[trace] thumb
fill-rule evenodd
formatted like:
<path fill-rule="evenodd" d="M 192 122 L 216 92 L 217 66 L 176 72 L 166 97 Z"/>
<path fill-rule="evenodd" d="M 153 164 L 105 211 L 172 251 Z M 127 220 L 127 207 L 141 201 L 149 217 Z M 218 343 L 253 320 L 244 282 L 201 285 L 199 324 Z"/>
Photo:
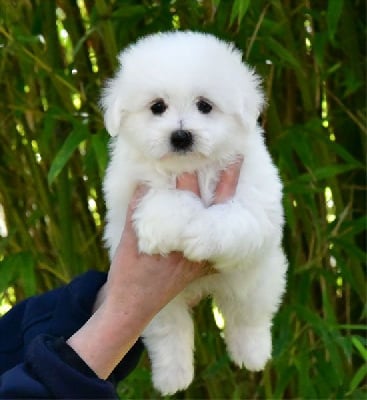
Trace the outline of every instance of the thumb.
<path fill-rule="evenodd" d="M 221 172 L 220 178 L 215 191 L 214 199 L 213 203 L 216 204 L 224 203 L 230 199 L 235 195 L 238 182 L 243 162 L 243 156 L 237 158 L 235 162 L 229 165 L 226 169 Z"/>

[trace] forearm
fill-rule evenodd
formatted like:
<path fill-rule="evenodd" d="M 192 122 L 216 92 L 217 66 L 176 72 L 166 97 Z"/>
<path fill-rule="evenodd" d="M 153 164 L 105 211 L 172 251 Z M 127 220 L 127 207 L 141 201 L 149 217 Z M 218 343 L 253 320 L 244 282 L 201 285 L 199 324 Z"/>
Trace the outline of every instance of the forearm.
<path fill-rule="evenodd" d="M 126 292 L 126 298 L 122 306 L 109 299 L 103 299 L 101 304 L 84 326 L 83 326 L 67 340 L 68 345 L 74 349 L 85 362 L 101 379 L 105 379 L 109 376 L 116 366 L 124 357 L 137 340 L 146 326 L 163 305 L 158 295 L 147 298 L 146 293 L 136 293 L 130 290 Z"/>

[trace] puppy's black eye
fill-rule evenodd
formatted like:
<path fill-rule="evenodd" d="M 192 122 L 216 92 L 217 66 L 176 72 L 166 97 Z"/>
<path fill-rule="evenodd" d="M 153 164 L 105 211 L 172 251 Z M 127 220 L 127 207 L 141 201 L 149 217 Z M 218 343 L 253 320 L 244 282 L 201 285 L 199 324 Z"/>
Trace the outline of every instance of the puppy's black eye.
<path fill-rule="evenodd" d="M 160 100 L 157 100 L 152 104 L 150 108 L 153 114 L 156 115 L 160 115 L 164 113 L 168 107 L 163 100 L 159 99 Z"/>
<path fill-rule="evenodd" d="M 198 109 L 201 113 L 206 114 L 210 113 L 213 107 L 212 106 L 210 103 L 203 99 L 200 99 L 196 104 L 196 105 Z"/>

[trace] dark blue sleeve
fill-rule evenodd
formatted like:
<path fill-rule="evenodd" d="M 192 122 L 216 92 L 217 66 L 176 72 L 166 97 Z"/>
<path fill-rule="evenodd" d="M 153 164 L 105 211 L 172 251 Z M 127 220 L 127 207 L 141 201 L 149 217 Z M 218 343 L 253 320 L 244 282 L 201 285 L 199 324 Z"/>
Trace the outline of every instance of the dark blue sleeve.
<path fill-rule="evenodd" d="M 32 341 L 27 350 L 25 357 L 24 363 L 19 364 L 10 370 L 4 373 L 0 378 L 0 398 L 9 399 L 19 398 L 24 399 L 34 398 L 43 399 L 49 398 L 64 399 L 118 399 L 113 385 L 111 382 L 99 379 L 95 374 L 91 373 L 86 374 L 74 368 L 62 360 L 54 349 L 52 345 L 54 338 L 46 335 L 39 335 Z"/>
<path fill-rule="evenodd" d="M 122 379 L 135 368 L 143 348 L 140 339 L 133 347 L 116 368 L 107 381 L 103 381 L 93 374 L 86 374 L 77 367 L 78 363 L 71 363 L 61 357 L 59 353 L 49 344 L 56 338 L 68 338 L 86 322 L 90 316 L 97 292 L 106 280 L 106 274 L 94 271 L 90 271 L 75 279 L 69 284 L 63 287 L 29 299 L 19 304 L 0 319 L 0 398 L 79 398 L 110 398 L 114 392 L 113 385 Z M 74 382 L 70 387 L 66 382 Z"/>

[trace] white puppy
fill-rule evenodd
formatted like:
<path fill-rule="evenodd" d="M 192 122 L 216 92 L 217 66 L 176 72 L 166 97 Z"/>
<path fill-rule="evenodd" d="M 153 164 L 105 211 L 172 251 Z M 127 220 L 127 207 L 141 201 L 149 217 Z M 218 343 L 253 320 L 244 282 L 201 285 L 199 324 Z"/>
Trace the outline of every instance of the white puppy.
<path fill-rule="evenodd" d="M 105 237 L 112 258 L 118 244 L 124 224 L 128 203 L 138 182 L 146 182 L 150 189 L 140 202 L 134 214 L 134 221 L 140 252 L 151 254 L 166 254 L 172 251 L 181 251 L 190 260 L 211 260 L 220 273 L 199 279 L 164 308 L 142 334 L 152 362 L 153 382 L 156 388 L 164 394 L 171 394 L 188 386 L 193 378 L 193 324 L 188 305 L 191 299 L 203 294 L 211 294 L 225 317 L 224 335 L 229 353 L 234 362 L 251 370 L 262 370 L 271 355 L 271 333 L 272 317 L 277 310 L 285 287 L 286 260 L 281 247 L 283 220 L 281 182 L 265 146 L 261 129 L 256 123 L 263 104 L 263 96 L 259 86 L 259 77 L 241 61 L 241 53 L 232 46 L 210 35 L 191 32 L 172 32 L 152 35 L 141 39 L 119 55 L 120 67 L 115 77 L 109 81 L 102 98 L 106 127 L 113 138 L 111 142 L 111 158 L 104 185 L 107 208 L 107 222 Z M 220 171 L 240 155 L 244 159 L 236 193 L 233 199 L 223 204 L 212 205 L 212 199 Z M 176 177 L 184 171 L 198 171 L 201 198 L 185 191 L 175 190 Z"/>

